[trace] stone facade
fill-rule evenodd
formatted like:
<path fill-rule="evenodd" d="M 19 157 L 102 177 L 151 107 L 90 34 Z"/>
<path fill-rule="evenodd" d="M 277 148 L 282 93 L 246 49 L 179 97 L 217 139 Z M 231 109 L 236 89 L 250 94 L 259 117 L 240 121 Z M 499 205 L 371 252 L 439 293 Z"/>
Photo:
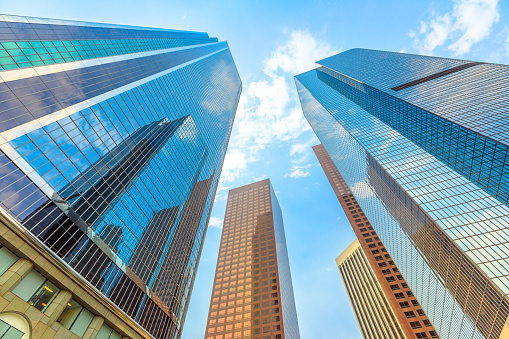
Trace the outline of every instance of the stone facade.
<path fill-rule="evenodd" d="M 10 219 L 0 214 L 0 243 L 20 258 L 0 277 L 0 320 L 9 315 L 19 318 L 21 317 L 26 321 L 30 331 L 22 339 L 50 339 L 54 338 L 85 339 L 95 339 L 104 322 L 125 339 L 151 338 L 151 336 L 138 326 L 128 317 L 105 300 L 102 295 L 83 281 L 78 275 L 41 246 Z M 36 270 L 60 289 L 56 296 L 43 312 L 35 308 L 12 292 L 16 286 L 32 269 Z M 95 315 L 84 335 L 80 337 L 59 324 L 57 320 L 72 298 Z"/>

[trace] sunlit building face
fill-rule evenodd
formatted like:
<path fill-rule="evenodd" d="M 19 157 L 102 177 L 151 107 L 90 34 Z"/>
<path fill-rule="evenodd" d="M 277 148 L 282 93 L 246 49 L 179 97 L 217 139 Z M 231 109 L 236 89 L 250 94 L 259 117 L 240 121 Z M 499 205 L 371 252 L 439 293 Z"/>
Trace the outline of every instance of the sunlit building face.
<path fill-rule="evenodd" d="M 234 189 L 229 192 L 209 313 L 205 338 L 210 339 L 245 338 L 299 338 L 299 333 L 284 232 L 281 211 L 269 179 Z"/>
<path fill-rule="evenodd" d="M 508 106 L 506 91 L 509 82 L 506 66 L 432 57 L 359 49 L 354 49 L 317 62 L 317 68 L 295 77 L 304 114 L 388 251 L 410 286 L 441 338 L 499 338 L 504 329 L 509 310 L 509 266 L 507 262 L 509 232 L 508 185 Z"/>

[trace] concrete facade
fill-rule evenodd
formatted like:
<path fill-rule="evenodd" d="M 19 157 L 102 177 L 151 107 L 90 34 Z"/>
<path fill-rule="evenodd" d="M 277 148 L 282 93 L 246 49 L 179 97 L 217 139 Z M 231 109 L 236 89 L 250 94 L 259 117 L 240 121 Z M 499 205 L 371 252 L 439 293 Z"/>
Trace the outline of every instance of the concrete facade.
<path fill-rule="evenodd" d="M 75 339 L 92 339 L 96 338 L 100 328 L 105 323 L 121 335 L 123 339 L 153 338 L 134 322 L 134 321 L 117 309 L 113 308 L 101 294 L 87 284 L 71 269 L 57 259 L 48 251 L 42 247 L 18 226 L 15 221 L 0 214 L 0 243 L 20 258 L 0 277 L 0 319 L 24 319 L 28 326 L 28 331 L 22 339 L 60 339 L 64 338 Z M 12 291 L 29 272 L 34 269 L 61 289 L 43 313 L 16 295 Z M 84 335 L 80 337 L 59 324 L 57 320 L 71 299 L 75 300 L 95 315 Z"/>

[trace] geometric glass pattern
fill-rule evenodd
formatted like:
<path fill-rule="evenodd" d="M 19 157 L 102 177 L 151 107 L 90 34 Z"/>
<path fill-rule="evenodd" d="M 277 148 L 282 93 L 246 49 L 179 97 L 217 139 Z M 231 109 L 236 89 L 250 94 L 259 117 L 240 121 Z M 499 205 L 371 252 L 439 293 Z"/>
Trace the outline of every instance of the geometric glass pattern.
<path fill-rule="evenodd" d="M 102 293 L 107 300 L 156 338 L 179 338 L 181 333 L 212 205 L 241 91 L 241 82 L 227 44 L 210 37 L 206 33 L 10 16 L 0 16 L 0 199 L 2 213 L 7 213 L 88 283 Z"/>
<path fill-rule="evenodd" d="M 315 69 L 295 77 L 304 114 L 412 290 L 441 338 L 499 338 L 509 313 L 509 261 L 506 254 L 509 250 L 509 166 L 508 147 L 509 143 L 507 90 L 509 81 L 508 66 L 362 49 L 353 49 L 318 62 Z"/>

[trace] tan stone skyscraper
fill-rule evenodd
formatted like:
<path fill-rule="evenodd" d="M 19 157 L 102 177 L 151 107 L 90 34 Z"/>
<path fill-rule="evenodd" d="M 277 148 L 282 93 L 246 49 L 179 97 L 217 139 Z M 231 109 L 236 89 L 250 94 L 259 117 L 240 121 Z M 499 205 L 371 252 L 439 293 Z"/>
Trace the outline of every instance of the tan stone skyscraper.
<path fill-rule="evenodd" d="M 257 339 L 300 339 L 292 285 L 281 209 L 269 180 L 261 181 L 237 188 L 229 191 L 218 259 L 205 336 L 206 339 L 252 338 Z"/>
<path fill-rule="evenodd" d="M 313 149 L 339 201 L 356 235 L 363 253 L 373 272 L 386 300 L 378 305 L 363 306 L 355 307 L 354 303 L 359 303 L 359 298 L 351 294 L 348 286 L 347 290 L 363 334 L 371 331 L 367 328 L 373 325 L 359 319 L 365 315 L 358 314 L 360 309 L 371 310 L 384 307 L 384 303 L 389 305 L 405 338 L 440 338 L 415 296 L 368 220 L 334 163 L 322 145 L 316 145 Z M 356 251 L 351 249 L 337 258 L 337 262 L 346 286 L 347 282 L 345 275 L 340 266 L 347 257 Z M 374 289 L 363 279 L 355 279 L 357 284 L 367 291 Z M 384 321 L 385 317 L 381 317 L 382 309 L 378 315 L 371 314 L 372 318 Z M 368 335 L 364 338 L 379 338 Z M 363 302 L 370 302 L 369 298 Z M 383 334 L 380 338 L 384 338 Z"/>
<path fill-rule="evenodd" d="M 398 339 L 406 339 L 392 309 L 389 304 L 374 272 L 370 265 L 358 239 L 355 239 L 343 252 L 336 260 L 337 265 L 341 274 L 342 278 L 363 337 L 367 339 L 381 339 L 385 338 Z"/>

